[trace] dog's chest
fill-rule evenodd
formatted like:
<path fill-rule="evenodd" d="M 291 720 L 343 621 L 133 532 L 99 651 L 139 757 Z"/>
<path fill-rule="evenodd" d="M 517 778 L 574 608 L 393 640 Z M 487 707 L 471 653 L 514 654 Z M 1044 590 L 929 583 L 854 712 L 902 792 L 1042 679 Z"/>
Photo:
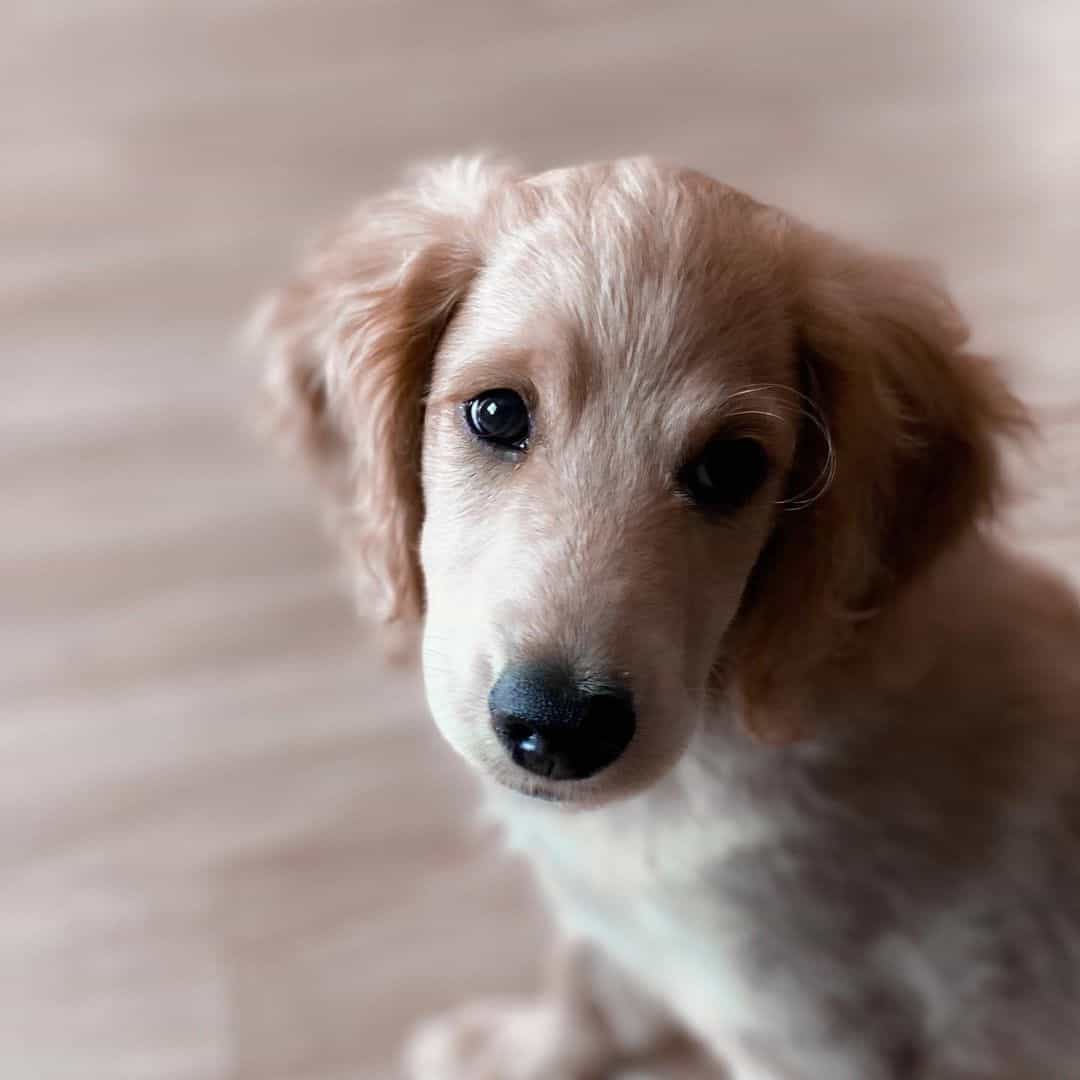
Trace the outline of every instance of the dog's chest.
<path fill-rule="evenodd" d="M 744 889 L 738 868 L 750 851 L 769 847 L 769 823 L 741 815 L 699 817 L 676 805 L 659 814 L 645 806 L 612 813 L 552 814 L 549 810 L 505 813 L 511 845 L 528 856 L 564 930 L 596 943 L 613 959 L 665 999 L 678 1000 L 688 1023 L 700 1031 L 737 1027 L 752 1017 L 754 898 L 753 882 Z"/>
<path fill-rule="evenodd" d="M 514 800 L 500 805 L 512 846 L 529 857 L 564 929 L 590 940 L 670 1006 L 716 1052 L 730 1061 L 743 1045 L 800 1046 L 811 1075 L 843 1080 L 891 1075 L 886 1063 L 903 1059 L 932 1030 L 952 1029 L 960 1042 L 979 1053 L 1010 1024 L 1026 1030 L 1017 1001 L 1035 1000 L 1040 972 L 1061 964 L 1060 941 L 1039 930 L 1040 906 L 1032 907 L 1023 889 L 1009 900 L 1010 885 L 999 876 L 969 887 L 965 903 L 947 902 L 917 887 L 927 877 L 918 852 L 890 843 L 887 834 L 828 812 L 796 824 L 777 799 L 758 809 L 739 798 L 708 806 L 645 803 L 577 814 Z M 969 972 L 992 970 L 1019 990 L 998 1002 Z M 957 1014 L 955 1003 L 965 999 L 979 1003 L 978 1015 Z M 1047 1012 L 1045 1000 L 1028 1006 L 1034 1018 Z M 1076 992 L 1063 976 L 1062 992 Z M 1031 958 L 1015 970 L 1019 954 Z M 1053 1039 L 1076 1040 L 1058 1032 Z"/>

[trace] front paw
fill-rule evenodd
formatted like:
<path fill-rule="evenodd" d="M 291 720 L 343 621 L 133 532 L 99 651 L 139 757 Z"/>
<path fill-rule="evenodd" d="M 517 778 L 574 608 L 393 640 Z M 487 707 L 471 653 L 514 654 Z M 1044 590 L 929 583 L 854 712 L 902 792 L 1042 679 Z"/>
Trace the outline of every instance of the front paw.
<path fill-rule="evenodd" d="M 409 1080 L 589 1080 L 608 1066 L 609 1050 L 599 1031 L 551 1002 L 505 999 L 475 1002 L 423 1024 L 410 1039 L 405 1051 L 405 1069 Z"/>

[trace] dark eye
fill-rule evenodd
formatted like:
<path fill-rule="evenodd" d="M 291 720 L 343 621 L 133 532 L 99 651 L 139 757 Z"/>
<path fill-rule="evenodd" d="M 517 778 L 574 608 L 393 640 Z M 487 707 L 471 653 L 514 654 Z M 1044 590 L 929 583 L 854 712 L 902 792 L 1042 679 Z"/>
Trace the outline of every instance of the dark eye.
<path fill-rule="evenodd" d="M 698 505 L 705 509 L 720 513 L 731 513 L 741 508 L 753 495 L 765 480 L 769 466 L 769 459 L 762 445 L 751 438 L 719 438 L 712 441 L 701 454 L 687 465 L 679 476 L 682 485 Z"/>
<path fill-rule="evenodd" d="M 508 389 L 494 389 L 482 393 L 465 404 L 465 414 L 468 425 L 474 434 L 483 441 L 505 449 L 525 450 L 530 430 L 530 419 L 527 405 L 518 393 Z"/>

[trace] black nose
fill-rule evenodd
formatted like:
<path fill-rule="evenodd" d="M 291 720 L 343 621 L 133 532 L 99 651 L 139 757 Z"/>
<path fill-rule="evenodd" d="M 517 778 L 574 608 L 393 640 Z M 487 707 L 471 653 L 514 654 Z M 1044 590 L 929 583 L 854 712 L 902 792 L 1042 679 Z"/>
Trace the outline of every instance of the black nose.
<path fill-rule="evenodd" d="M 532 664 L 507 667 L 489 694 L 489 705 L 494 731 L 514 762 L 530 772 L 554 780 L 582 779 L 594 775 L 614 762 L 628 746 L 636 729 L 632 697 L 628 689 L 615 683 L 578 682 L 565 668 Z"/>

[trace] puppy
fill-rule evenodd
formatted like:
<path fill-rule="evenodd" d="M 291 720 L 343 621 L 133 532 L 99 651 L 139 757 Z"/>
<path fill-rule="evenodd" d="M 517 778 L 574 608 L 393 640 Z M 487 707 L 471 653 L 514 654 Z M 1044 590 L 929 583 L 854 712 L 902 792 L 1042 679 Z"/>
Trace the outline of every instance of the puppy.
<path fill-rule="evenodd" d="M 689 1031 L 713 1061 L 709 1074 L 747 1080 L 1073 1080 L 1080 1077 L 1080 608 L 1054 575 L 1010 553 L 984 529 L 1002 489 L 998 442 L 1025 429 L 1025 415 L 986 361 L 963 350 L 967 328 L 934 277 L 918 265 L 860 251 L 696 172 L 634 159 L 525 176 L 486 160 L 459 160 L 424 172 L 402 189 L 358 209 L 291 284 L 267 302 L 258 325 L 281 430 L 308 455 L 340 510 L 348 551 L 381 584 L 386 618 L 421 625 L 423 670 L 431 712 L 446 738 L 484 778 L 512 843 L 528 854 L 571 946 L 545 999 L 472 1005 L 421 1030 L 408 1055 L 419 1080 L 578 1080 L 644 1059 L 677 1030 Z"/>

